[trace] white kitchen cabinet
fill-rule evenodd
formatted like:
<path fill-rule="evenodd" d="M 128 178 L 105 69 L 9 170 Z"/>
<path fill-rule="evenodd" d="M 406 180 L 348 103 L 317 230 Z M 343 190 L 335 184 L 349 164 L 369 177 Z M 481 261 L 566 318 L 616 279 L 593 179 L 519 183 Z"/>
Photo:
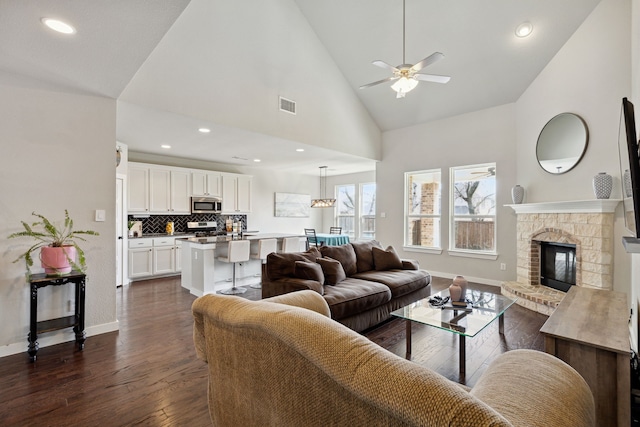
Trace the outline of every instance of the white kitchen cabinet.
<path fill-rule="evenodd" d="M 129 242 L 128 256 L 129 278 L 131 279 L 153 275 L 153 244 L 152 239 L 131 239 Z"/>
<path fill-rule="evenodd" d="M 170 190 L 171 192 L 171 172 L 169 169 L 157 168 L 149 168 L 150 185 L 149 188 L 150 199 L 149 204 L 151 213 L 158 213 L 165 214 L 170 213 L 171 209 L 170 203 L 171 199 Z"/>
<path fill-rule="evenodd" d="M 199 171 L 192 171 L 191 176 L 192 184 L 191 191 L 191 195 L 196 196 L 221 197 L 222 194 L 221 183 L 222 178 L 221 173 L 217 172 Z"/>
<path fill-rule="evenodd" d="M 129 163 L 129 205 L 128 213 L 133 214 L 142 213 L 166 215 L 171 214 L 190 214 L 191 175 L 189 169 L 177 168 L 139 163 Z"/>
<path fill-rule="evenodd" d="M 144 165 L 129 163 L 127 175 L 128 181 L 128 203 L 127 208 L 129 213 L 149 213 L 149 169 L 147 165 Z"/>
<path fill-rule="evenodd" d="M 176 240 L 175 245 L 175 271 L 177 272 L 181 272 L 182 270 L 182 245 L 180 241 Z"/>
<path fill-rule="evenodd" d="M 171 201 L 170 199 L 171 211 L 174 214 L 191 214 L 190 196 L 191 188 L 190 172 L 183 170 L 171 170 L 171 187 L 170 191 Z"/>
<path fill-rule="evenodd" d="M 251 193 L 252 177 L 245 175 L 223 174 L 222 179 L 222 214 L 242 214 L 251 212 Z"/>
<path fill-rule="evenodd" d="M 162 237 L 138 238 L 129 240 L 129 275 L 130 279 L 151 277 L 156 276 L 168 275 L 180 272 L 182 268 L 181 251 L 181 242 L 177 240 L 174 236 L 166 236 Z"/>
<path fill-rule="evenodd" d="M 175 250 L 174 246 L 170 246 L 166 247 L 153 247 L 153 274 L 156 275 L 170 274 L 175 272 Z"/>

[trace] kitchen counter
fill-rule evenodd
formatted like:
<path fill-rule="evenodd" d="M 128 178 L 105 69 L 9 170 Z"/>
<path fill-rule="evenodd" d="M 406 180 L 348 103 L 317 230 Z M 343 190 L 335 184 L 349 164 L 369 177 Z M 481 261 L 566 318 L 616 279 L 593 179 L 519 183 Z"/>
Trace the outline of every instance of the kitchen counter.
<path fill-rule="evenodd" d="M 275 238 L 280 240 L 287 237 L 296 237 L 305 238 L 305 236 L 296 234 L 270 233 L 245 233 L 241 235 L 226 235 L 218 236 L 196 237 L 183 237 L 178 239 L 188 243 L 204 245 L 214 243 L 225 243 L 234 240 L 244 240 L 255 241 L 263 239 L 271 239 Z"/>
<path fill-rule="evenodd" d="M 177 237 L 183 238 L 189 236 L 195 236 L 195 233 L 180 232 L 176 232 L 172 234 L 171 235 L 167 233 L 152 233 L 146 234 L 139 236 L 129 236 L 128 239 L 154 238 L 155 237 L 174 237 L 179 238 Z"/>
<path fill-rule="evenodd" d="M 257 253 L 258 242 L 263 239 L 277 239 L 279 249 L 282 244 L 282 240 L 287 237 L 298 237 L 300 241 L 300 247 L 302 251 L 307 237 L 298 234 L 276 233 L 256 233 L 248 232 L 241 235 L 231 235 L 200 237 L 179 237 L 175 239 L 182 243 L 182 269 L 181 286 L 186 289 L 192 294 L 198 297 L 208 293 L 214 293 L 220 290 L 231 287 L 232 265 L 218 260 L 219 256 L 226 256 L 228 249 L 228 242 L 235 240 L 243 240 L 250 241 L 251 253 Z M 237 271 L 237 286 L 247 286 L 261 281 L 261 260 L 251 259 L 249 261 L 238 263 L 236 267 Z"/>

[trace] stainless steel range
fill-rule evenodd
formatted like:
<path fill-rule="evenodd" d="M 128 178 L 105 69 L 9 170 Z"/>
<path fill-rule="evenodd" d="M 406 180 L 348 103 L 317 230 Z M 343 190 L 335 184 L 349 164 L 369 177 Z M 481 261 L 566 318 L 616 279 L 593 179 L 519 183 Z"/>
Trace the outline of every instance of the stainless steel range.
<path fill-rule="evenodd" d="M 218 231 L 217 226 L 217 222 L 213 221 L 207 221 L 203 222 L 187 222 L 187 231 L 190 233 L 195 233 L 195 237 L 218 236 L 227 234 L 225 230 Z"/>

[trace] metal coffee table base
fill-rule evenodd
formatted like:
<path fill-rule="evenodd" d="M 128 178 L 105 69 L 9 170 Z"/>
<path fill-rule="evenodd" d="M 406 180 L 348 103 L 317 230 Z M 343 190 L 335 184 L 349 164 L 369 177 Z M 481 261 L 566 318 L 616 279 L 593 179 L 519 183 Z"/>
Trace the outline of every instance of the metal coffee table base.
<path fill-rule="evenodd" d="M 464 378 L 466 373 L 466 336 L 462 334 L 459 334 L 459 374 L 461 378 Z M 406 359 L 411 360 L 412 342 L 412 325 L 413 321 L 405 318 L 406 330 Z M 499 334 L 504 336 L 504 316 L 501 314 L 498 319 L 499 325 Z"/>

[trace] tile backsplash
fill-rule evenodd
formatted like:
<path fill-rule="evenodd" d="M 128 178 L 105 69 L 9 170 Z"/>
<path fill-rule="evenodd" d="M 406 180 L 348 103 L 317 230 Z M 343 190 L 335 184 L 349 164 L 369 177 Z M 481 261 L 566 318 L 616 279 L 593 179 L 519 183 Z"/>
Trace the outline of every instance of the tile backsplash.
<path fill-rule="evenodd" d="M 225 221 L 229 218 L 242 224 L 242 230 L 247 230 L 246 215 L 232 215 L 210 214 L 192 214 L 190 215 L 152 215 L 147 218 L 136 218 L 131 215 L 127 216 L 129 221 L 142 221 L 142 235 L 148 234 L 165 233 L 167 222 L 174 221 L 174 233 L 187 232 L 187 222 L 217 221 L 218 230 L 224 229 L 225 225 Z"/>

